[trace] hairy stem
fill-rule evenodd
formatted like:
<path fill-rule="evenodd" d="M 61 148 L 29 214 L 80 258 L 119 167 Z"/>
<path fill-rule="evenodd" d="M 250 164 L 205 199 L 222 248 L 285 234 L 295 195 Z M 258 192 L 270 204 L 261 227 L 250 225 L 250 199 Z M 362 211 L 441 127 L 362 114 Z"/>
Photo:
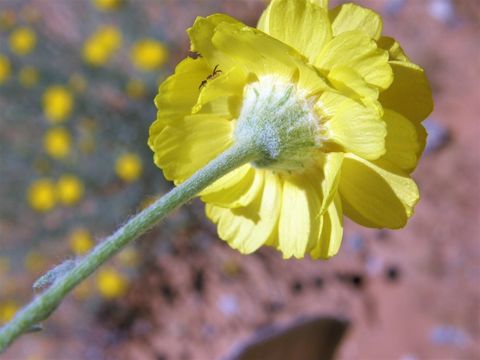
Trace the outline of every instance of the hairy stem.
<path fill-rule="evenodd" d="M 97 246 L 87 255 L 77 262 L 75 266 L 62 273 L 53 281 L 52 285 L 25 307 L 8 323 L 0 329 L 0 353 L 18 337 L 24 333 L 36 327 L 40 321 L 45 320 L 58 306 L 64 298 L 80 283 L 90 275 L 100 266 L 128 244 L 150 229 L 161 219 L 191 199 L 213 182 L 229 172 L 248 162 L 258 159 L 260 150 L 251 143 L 234 145 L 193 175 L 186 181 L 169 192 L 150 206 L 132 218 Z"/>

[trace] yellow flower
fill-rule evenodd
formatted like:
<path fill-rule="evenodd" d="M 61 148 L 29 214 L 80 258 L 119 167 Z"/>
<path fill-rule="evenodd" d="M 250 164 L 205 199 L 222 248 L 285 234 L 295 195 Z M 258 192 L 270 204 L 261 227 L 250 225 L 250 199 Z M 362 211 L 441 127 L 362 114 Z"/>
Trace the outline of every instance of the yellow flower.
<path fill-rule="evenodd" d="M 29 54 L 36 46 L 36 36 L 35 32 L 31 29 L 27 27 L 20 27 L 11 32 L 9 40 L 10 44 L 11 51 L 16 54 L 21 56 Z"/>
<path fill-rule="evenodd" d="M 120 47 L 122 42 L 122 37 L 120 32 L 116 27 L 108 25 L 110 26 L 101 26 L 88 38 L 83 47 L 83 57 L 84 61 L 94 66 L 104 65 Z"/>
<path fill-rule="evenodd" d="M 64 87 L 59 85 L 55 85 L 47 88 L 43 95 L 43 108 L 44 114 L 47 120 L 52 123 L 59 123 L 65 121 L 70 115 L 72 111 L 74 101 L 71 92 Z"/>
<path fill-rule="evenodd" d="M 101 296 L 108 299 L 113 299 L 123 295 L 125 293 L 127 286 L 127 281 L 115 268 L 110 267 L 100 269 L 96 278 L 96 282 L 97 288 Z"/>
<path fill-rule="evenodd" d="M 47 179 L 39 179 L 32 182 L 29 187 L 27 196 L 30 206 L 35 210 L 41 212 L 45 212 L 50 210 L 54 207 L 56 203 L 56 199 L 55 188 L 54 184 L 51 180 Z"/>
<path fill-rule="evenodd" d="M 7 81 L 10 76 L 11 72 L 11 65 L 9 59 L 5 56 L 0 54 L 0 84 L 2 84 Z"/>
<path fill-rule="evenodd" d="M 360 224 L 371 227 L 401 228 L 405 225 L 419 198 L 417 186 L 410 177 L 425 146 L 425 131 L 420 122 L 432 111 L 431 92 L 423 70 L 409 61 L 396 41 L 382 35 L 381 16 L 370 10 L 350 3 L 328 10 L 328 0 L 273 0 L 260 18 L 257 29 L 249 27 L 229 16 L 218 14 L 196 20 L 189 32 L 191 48 L 198 56 L 187 58 L 178 65 L 174 74 L 161 85 L 156 99 L 157 119 L 150 128 L 149 145 L 154 152 L 155 163 L 163 170 L 166 178 L 181 183 L 234 143 L 253 143 L 262 150 L 263 158 L 238 168 L 220 179 L 201 193 L 208 217 L 217 224 L 219 236 L 243 254 L 254 252 L 263 245 L 274 246 L 286 257 L 329 258 L 338 252 L 342 238 L 344 214 Z"/>
<path fill-rule="evenodd" d="M 137 180 L 141 174 L 143 166 L 140 158 L 138 155 L 131 153 L 127 153 L 120 156 L 117 160 L 115 164 L 115 171 L 118 177 L 127 182 L 133 182 Z"/>
<path fill-rule="evenodd" d="M 30 88 L 34 86 L 38 83 L 39 77 L 38 71 L 34 67 L 30 66 L 24 66 L 19 72 L 18 76 L 20 84 L 27 88 Z"/>
<path fill-rule="evenodd" d="M 89 251 L 93 246 L 94 242 L 90 233 L 87 229 L 82 228 L 78 228 L 73 230 L 70 234 L 69 238 L 70 246 L 73 251 L 76 255 L 82 255 Z"/>
<path fill-rule="evenodd" d="M 168 56 L 168 52 L 165 46 L 160 42 L 150 38 L 146 38 L 136 42 L 132 48 L 131 53 L 131 59 L 133 64 L 137 69 L 145 71 L 157 70 L 159 68 L 164 64 Z"/>
<path fill-rule="evenodd" d="M 68 156 L 70 152 L 71 141 L 71 137 L 69 133 L 66 129 L 60 127 L 50 129 L 45 133 L 43 141 L 43 146 L 45 150 L 48 154 L 54 158 L 58 159 L 62 159 Z"/>
<path fill-rule="evenodd" d="M 92 0 L 93 5 L 98 9 L 104 11 L 116 10 L 117 9 L 122 5 L 123 1 L 121 0 Z"/>
<path fill-rule="evenodd" d="M 12 301 L 8 301 L 0 305 L 0 324 L 2 324 L 6 323 L 12 319 L 18 311 L 19 307 L 16 303 Z"/>
<path fill-rule="evenodd" d="M 67 174 L 60 177 L 57 183 L 57 197 L 60 202 L 65 205 L 70 206 L 75 205 L 82 197 L 84 193 L 84 188 L 83 184 L 80 179 L 72 175 Z"/>

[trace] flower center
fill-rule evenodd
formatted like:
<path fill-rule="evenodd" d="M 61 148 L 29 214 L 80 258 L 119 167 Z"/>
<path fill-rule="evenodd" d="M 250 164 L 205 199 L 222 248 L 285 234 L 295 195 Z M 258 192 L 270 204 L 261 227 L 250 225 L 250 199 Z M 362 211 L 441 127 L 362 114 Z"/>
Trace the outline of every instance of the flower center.
<path fill-rule="evenodd" d="M 246 86 L 244 90 L 244 98 L 234 135 L 237 141 L 253 141 L 262 150 L 263 158 L 254 162 L 253 165 L 260 168 L 266 168 L 283 171 L 300 171 L 309 165 L 314 159 L 313 153 L 321 146 L 321 139 L 320 135 L 321 125 L 311 103 L 307 99 L 306 92 L 299 89 L 292 83 L 275 76 L 264 76 L 257 81 Z"/>

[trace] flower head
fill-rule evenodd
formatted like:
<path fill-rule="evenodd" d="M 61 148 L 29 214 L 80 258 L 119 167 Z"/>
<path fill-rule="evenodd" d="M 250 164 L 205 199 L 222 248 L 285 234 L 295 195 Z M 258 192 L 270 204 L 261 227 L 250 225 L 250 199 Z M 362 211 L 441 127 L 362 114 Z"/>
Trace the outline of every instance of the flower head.
<path fill-rule="evenodd" d="M 405 225 L 419 197 L 417 186 L 410 177 L 424 148 L 426 133 L 420 122 L 432 111 L 431 92 L 423 70 L 411 62 L 394 39 L 382 36 L 381 16 L 370 10 L 350 3 L 328 10 L 328 0 L 273 0 L 261 16 L 257 28 L 253 28 L 221 13 L 198 19 L 188 31 L 192 50 L 198 56 L 186 58 L 178 65 L 174 74 L 161 85 L 156 99 L 157 119 L 150 128 L 149 144 L 154 152 L 155 163 L 162 168 L 167 179 L 180 183 L 233 144 L 254 143 L 261 151 L 261 157 L 221 178 L 201 193 L 208 217 L 217 224 L 220 237 L 243 253 L 250 253 L 265 245 L 276 247 L 285 258 L 309 255 L 314 258 L 329 258 L 337 253 L 342 240 L 344 214 L 360 224 L 371 227 L 399 228 Z"/>
<path fill-rule="evenodd" d="M 126 290 L 127 286 L 127 282 L 126 278 L 113 267 L 100 269 L 97 276 L 96 281 L 97 288 L 101 296 L 108 299 L 113 299 L 118 297 L 124 294 Z"/>
<path fill-rule="evenodd" d="M 22 56 L 27 55 L 35 48 L 36 44 L 36 36 L 35 32 L 31 29 L 27 27 L 21 27 L 14 30 L 10 35 L 9 41 L 12 52 L 18 55 Z"/>
<path fill-rule="evenodd" d="M 83 255 L 89 251 L 93 246 L 94 242 L 90 233 L 87 229 L 81 228 L 75 228 L 70 234 L 69 238 L 70 246 L 73 251 L 76 255 Z"/>
<path fill-rule="evenodd" d="M 46 89 L 43 95 L 43 108 L 44 114 L 47 120 L 52 123 L 59 123 L 65 121 L 69 117 L 71 113 L 73 108 L 74 100 L 72 95 L 70 91 L 66 88 L 62 86 L 58 85 L 53 85 Z"/>
<path fill-rule="evenodd" d="M 115 166 L 115 171 L 117 175 L 121 179 L 126 182 L 133 182 L 137 180 L 141 174 L 142 170 L 142 164 L 141 160 L 139 156 L 133 153 L 125 153 L 119 157 L 116 161 Z"/>
<path fill-rule="evenodd" d="M 75 176 L 67 174 L 61 176 L 57 182 L 57 197 L 60 203 L 69 206 L 75 205 L 82 197 L 84 193 L 84 187 L 82 181 Z"/>
<path fill-rule="evenodd" d="M 110 25 L 106 25 L 98 28 L 86 41 L 83 47 L 83 53 L 82 51 L 83 59 L 89 64 L 95 66 L 101 66 L 108 62 L 113 54 L 120 48 L 122 41 L 122 36 L 118 28 Z"/>
<path fill-rule="evenodd" d="M 4 303 L 0 304 L 0 324 L 4 324 L 11 320 L 13 318 L 20 308 L 19 305 L 12 301 L 9 301 Z"/>
<path fill-rule="evenodd" d="M 11 72 L 11 65 L 9 59 L 5 56 L 0 54 L 0 84 L 2 84 L 7 81 L 10 76 Z"/>
<path fill-rule="evenodd" d="M 27 195 L 28 201 L 31 207 L 35 210 L 41 212 L 46 212 L 50 210 L 55 206 L 56 202 L 56 196 L 54 183 L 49 179 L 39 179 L 32 182 L 29 187 Z"/>
<path fill-rule="evenodd" d="M 148 38 L 137 41 L 132 48 L 131 52 L 131 56 L 132 62 L 135 67 L 140 70 L 147 71 L 156 70 L 162 66 L 165 62 L 167 58 L 168 53 L 166 47 L 160 42 L 150 38 Z"/>
<path fill-rule="evenodd" d="M 62 159 L 67 157 L 70 153 L 71 141 L 71 137 L 69 132 L 65 129 L 61 127 L 57 127 L 48 130 L 45 134 L 43 140 L 43 146 L 45 150 L 48 154 L 54 158 L 58 159 Z"/>
<path fill-rule="evenodd" d="M 98 9 L 102 11 L 109 11 L 118 9 L 118 8 L 122 6 L 123 0 L 92 0 L 93 5 Z"/>

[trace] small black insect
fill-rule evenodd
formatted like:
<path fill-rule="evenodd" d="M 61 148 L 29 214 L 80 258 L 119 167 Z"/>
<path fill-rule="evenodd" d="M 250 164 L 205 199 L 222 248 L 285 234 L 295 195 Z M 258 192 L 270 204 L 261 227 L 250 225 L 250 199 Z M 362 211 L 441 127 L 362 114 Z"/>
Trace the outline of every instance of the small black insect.
<path fill-rule="evenodd" d="M 188 53 L 188 56 L 193 59 L 201 58 L 203 56 L 200 53 L 191 51 L 191 52 Z"/>
<path fill-rule="evenodd" d="M 218 65 L 219 67 L 218 63 L 214 68 L 212 73 L 209 75 L 208 75 L 206 79 L 202 81 L 199 87 L 199 89 L 200 89 L 206 85 L 208 81 L 213 79 L 217 77 L 218 75 L 218 74 L 222 73 L 222 70 L 218 69 Z"/>

